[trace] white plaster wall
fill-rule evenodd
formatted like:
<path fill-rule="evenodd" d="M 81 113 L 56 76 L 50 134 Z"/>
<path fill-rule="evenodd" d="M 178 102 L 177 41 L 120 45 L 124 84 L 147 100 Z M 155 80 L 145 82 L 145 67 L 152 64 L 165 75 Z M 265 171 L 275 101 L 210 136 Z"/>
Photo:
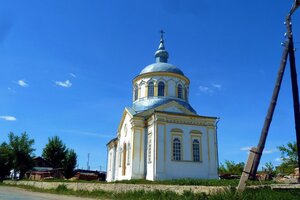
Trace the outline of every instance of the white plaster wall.
<path fill-rule="evenodd" d="M 139 179 L 144 178 L 145 171 L 145 167 L 144 162 L 145 162 L 144 153 L 144 146 L 145 140 L 144 133 L 144 129 L 135 129 L 133 135 L 133 152 L 132 169 L 132 179 Z"/>
<path fill-rule="evenodd" d="M 164 138 L 163 125 L 160 125 L 158 136 L 158 159 L 156 169 L 157 167 L 157 174 L 155 175 L 156 179 L 166 179 L 189 178 L 202 178 L 204 179 L 217 178 L 217 160 L 215 155 L 209 159 L 208 152 L 210 152 L 210 157 L 212 154 L 216 155 L 215 152 L 208 151 L 208 147 L 214 148 L 213 144 L 208 145 L 207 140 L 207 134 L 206 127 L 200 126 L 185 125 L 175 124 L 166 124 L 166 144 L 164 144 Z M 172 161 L 172 139 L 171 130 L 174 128 L 179 128 L 183 130 L 182 139 L 183 157 L 181 161 Z M 197 130 L 201 132 L 202 152 L 202 162 L 193 162 L 192 160 L 191 137 L 189 132 L 193 130 Z M 166 145 L 166 158 L 164 161 L 164 145 Z"/>
<path fill-rule="evenodd" d="M 147 166 L 146 175 L 146 179 L 149 180 L 154 180 L 155 158 L 155 134 L 156 134 L 154 125 L 152 125 L 147 127 L 147 158 L 145 158 L 146 166 Z M 152 144 L 151 147 L 151 162 L 148 162 L 148 134 L 151 133 Z"/>
<path fill-rule="evenodd" d="M 217 131 L 213 128 L 208 128 L 207 131 L 209 138 L 210 154 L 209 167 L 210 171 L 209 172 L 209 177 L 212 178 L 217 178 L 218 176 L 218 160 L 217 155 L 218 157 L 217 150 L 216 132 Z"/>
<path fill-rule="evenodd" d="M 146 85 L 144 84 L 143 83 L 140 87 L 140 98 L 144 98 L 145 96 L 145 89 Z"/>
<path fill-rule="evenodd" d="M 115 161 L 115 180 L 119 180 L 130 179 L 132 175 L 132 136 L 131 125 L 130 121 L 131 117 L 127 114 L 126 114 L 125 118 L 121 127 L 119 135 L 120 135 L 118 145 L 116 152 Z M 128 150 L 128 146 L 129 142 L 131 150 L 126 152 L 126 159 L 125 163 L 126 167 L 126 172 L 124 176 L 122 175 L 123 157 L 123 144 L 126 143 L 126 149 Z M 122 148 L 121 157 L 122 155 L 121 162 L 121 168 L 120 165 L 120 158 L 119 160 L 120 152 L 120 148 Z M 125 137 L 124 127 L 126 123 L 127 129 L 127 133 Z M 127 165 L 127 158 L 129 155 L 130 163 L 131 164 Z"/>
<path fill-rule="evenodd" d="M 114 180 L 113 178 L 114 166 L 113 168 L 114 164 L 113 162 L 114 162 L 113 154 L 114 156 L 113 152 L 114 154 L 114 148 L 112 148 L 108 150 L 108 157 L 107 162 L 108 160 L 107 167 L 107 175 L 106 180 L 109 182 Z M 113 163 L 110 163 L 111 162 Z"/>

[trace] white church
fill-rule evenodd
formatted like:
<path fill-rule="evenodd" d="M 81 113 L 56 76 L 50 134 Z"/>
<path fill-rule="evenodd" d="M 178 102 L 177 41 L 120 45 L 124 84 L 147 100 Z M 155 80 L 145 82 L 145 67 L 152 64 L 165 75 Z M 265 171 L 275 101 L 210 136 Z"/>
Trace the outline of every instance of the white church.
<path fill-rule="evenodd" d="M 189 87 L 190 81 L 181 70 L 168 62 L 169 53 L 165 50 L 163 35 L 162 33 L 158 50 L 155 53 L 156 62 L 145 67 L 133 80 L 133 102 L 132 107 L 125 107 L 117 132 L 117 136 L 107 143 L 108 154 L 107 165 L 107 182 L 111 181 L 137 179 L 158 180 L 188 178 L 213 179 L 218 178 L 218 156 L 216 124 L 218 119 L 215 117 L 199 116 L 189 103 Z"/>

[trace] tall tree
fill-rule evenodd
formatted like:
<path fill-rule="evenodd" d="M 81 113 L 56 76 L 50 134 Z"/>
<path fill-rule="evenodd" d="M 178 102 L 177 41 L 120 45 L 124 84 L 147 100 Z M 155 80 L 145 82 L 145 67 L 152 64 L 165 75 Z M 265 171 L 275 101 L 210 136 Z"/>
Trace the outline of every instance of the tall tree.
<path fill-rule="evenodd" d="M 77 155 L 73 149 L 69 149 L 71 150 L 68 150 L 66 156 L 64 164 L 64 174 L 66 178 L 71 178 L 74 174 L 74 170 L 76 166 L 77 162 Z"/>
<path fill-rule="evenodd" d="M 15 170 L 20 172 L 20 179 L 22 179 L 26 171 L 30 169 L 33 165 L 33 157 L 34 157 L 33 153 L 35 149 L 32 147 L 34 143 L 34 140 L 29 138 L 26 132 L 22 133 L 20 137 L 11 132 L 8 136 L 9 140 L 9 146 L 11 153 L 12 163 L 12 168 Z"/>
<path fill-rule="evenodd" d="M 297 146 L 296 142 L 289 142 L 286 146 L 284 145 L 277 147 L 281 153 L 281 157 L 282 163 L 277 167 L 277 171 L 287 174 L 294 173 L 294 167 L 295 169 L 298 165 L 298 161 Z"/>
<path fill-rule="evenodd" d="M 0 180 L 5 178 L 8 174 L 9 176 L 10 171 L 12 168 L 12 161 L 11 150 L 8 144 L 4 142 L 0 145 Z"/>
<path fill-rule="evenodd" d="M 43 158 L 50 163 L 51 163 L 54 168 L 63 168 L 65 159 L 67 154 L 67 149 L 65 145 L 62 141 L 58 136 L 55 136 L 51 138 L 48 138 L 48 143 L 43 150 L 42 155 Z"/>
<path fill-rule="evenodd" d="M 67 178 L 71 178 L 73 176 L 75 167 L 76 167 L 77 161 L 77 155 L 73 149 L 68 149 L 61 139 L 60 140 L 58 136 L 54 136 L 54 137 L 48 139 L 48 143 L 43 150 L 42 155 L 43 158 L 50 163 L 51 163 L 54 168 L 63 168 L 64 172 L 64 176 Z"/>

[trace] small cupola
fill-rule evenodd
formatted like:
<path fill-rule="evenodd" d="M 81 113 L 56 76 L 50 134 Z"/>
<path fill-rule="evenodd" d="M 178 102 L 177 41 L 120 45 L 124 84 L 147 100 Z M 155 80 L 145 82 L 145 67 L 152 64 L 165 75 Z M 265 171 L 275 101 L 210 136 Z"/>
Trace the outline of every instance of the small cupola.
<path fill-rule="evenodd" d="M 163 34 L 166 33 L 162 30 L 160 31 L 161 35 L 160 42 L 158 49 L 155 53 L 156 62 L 158 63 L 163 62 L 163 63 L 167 63 L 168 61 L 169 54 L 168 53 L 165 49 L 164 42 Z"/>

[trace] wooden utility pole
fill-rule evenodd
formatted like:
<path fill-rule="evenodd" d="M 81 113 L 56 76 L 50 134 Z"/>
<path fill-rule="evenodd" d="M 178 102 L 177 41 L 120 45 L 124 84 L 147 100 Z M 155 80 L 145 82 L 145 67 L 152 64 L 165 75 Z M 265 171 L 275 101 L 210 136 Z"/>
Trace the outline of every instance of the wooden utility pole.
<path fill-rule="evenodd" d="M 257 148 L 252 148 L 250 152 L 248 160 L 246 164 L 239 183 L 237 190 L 240 192 L 244 191 L 247 181 L 250 175 L 255 178 L 265 144 L 269 129 L 273 116 L 275 109 L 281 85 L 285 69 L 288 56 L 289 56 L 290 66 L 291 70 L 292 88 L 293 93 L 294 111 L 296 134 L 298 153 L 298 166 L 300 169 L 300 118 L 299 99 L 297 79 L 297 74 L 296 69 L 294 49 L 292 28 L 291 17 L 294 12 L 300 5 L 300 0 L 295 0 L 291 10 L 287 16 L 285 22 L 287 30 L 286 36 L 286 40 L 284 44 L 284 48 L 278 73 L 275 86 L 273 92 L 272 98 L 270 103 L 268 111 L 261 133 L 261 136 Z"/>

